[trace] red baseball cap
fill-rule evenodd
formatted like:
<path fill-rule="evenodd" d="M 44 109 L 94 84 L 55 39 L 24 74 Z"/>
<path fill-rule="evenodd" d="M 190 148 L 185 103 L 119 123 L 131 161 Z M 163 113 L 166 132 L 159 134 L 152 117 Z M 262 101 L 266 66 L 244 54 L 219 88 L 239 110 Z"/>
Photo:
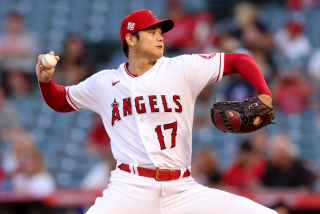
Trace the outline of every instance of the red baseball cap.
<path fill-rule="evenodd" d="M 144 9 L 145 10 L 140 10 L 133 12 L 129 15 L 123 19 L 120 30 L 120 38 L 122 42 L 122 44 L 125 40 L 125 36 L 128 34 L 132 34 L 138 31 L 149 27 L 158 24 L 160 24 L 162 28 L 162 33 L 169 31 L 173 28 L 174 24 L 173 20 L 169 19 L 159 20 L 158 19 L 152 11 Z"/>

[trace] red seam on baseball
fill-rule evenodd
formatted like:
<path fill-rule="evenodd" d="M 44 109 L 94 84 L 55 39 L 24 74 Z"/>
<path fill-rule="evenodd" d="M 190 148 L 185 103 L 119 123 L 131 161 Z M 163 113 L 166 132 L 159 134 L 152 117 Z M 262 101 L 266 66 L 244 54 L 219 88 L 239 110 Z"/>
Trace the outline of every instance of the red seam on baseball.
<path fill-rule="evenodd" d="M 47 60 L 45 56 L 44 55 L 43 59 L 50 67 L 47 68 L 53 68 L 56 64 L 55 62 L 54 65 L 50 64 L 48 60 Z M 44 67 L 46 67 L 45 65 Z"/>

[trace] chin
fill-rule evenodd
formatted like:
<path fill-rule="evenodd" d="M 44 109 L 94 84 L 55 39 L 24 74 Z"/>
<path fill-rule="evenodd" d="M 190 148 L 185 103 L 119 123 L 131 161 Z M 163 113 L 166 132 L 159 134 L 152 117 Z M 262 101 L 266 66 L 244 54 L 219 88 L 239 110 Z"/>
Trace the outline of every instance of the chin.
<path fill-rule="evenodd" d="M 163 52 L 159 53 L 156 54 L 157 59 L 161 59 L 159 58 L 163 57 Z"/>
<path fill-rule="evenodd" d="M 160 59 L 162 56 L 163 58 L 163 51 L 155 50 L 157 51 L 152 50 L 154 51 L 151 51 L 147 53 L 146 54 L 146 55 L 149 59 L 149 61 L 154 61 Z"/>

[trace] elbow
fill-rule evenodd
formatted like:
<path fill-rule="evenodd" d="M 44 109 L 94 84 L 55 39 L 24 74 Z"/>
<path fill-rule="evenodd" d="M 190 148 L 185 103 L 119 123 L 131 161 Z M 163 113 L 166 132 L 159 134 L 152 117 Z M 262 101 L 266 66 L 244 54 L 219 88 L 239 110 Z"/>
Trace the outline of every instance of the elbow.
<path fill-rule="evenodd" d="M 66 105 L 60 106 L 55 103 L 47 102 L 45 99 L 46 104 L 52 109 L 57 112 L 62 113 L 66 113 L 71 111 L 69 110 L 68 112 L 68 109 Z"/>
<path fill-rule="evenodd" d="M 55 110 L 57 112 L 62 113 L 66 113 L 74 111 L 74 109 L 70 106 L 66 105 L 64 106 L 60 106 L 52 109 Z"/>
<path fill-rule="evenodd" d="M 66 113 L 69 111 L 65 111 L 64 108 L 51 108 L 55 111 L 61 113 Z"/>
<path fill-rule="evenodd" d="M 254 60 L 250 55 L 242 53 L 237 54 L 237 57 L 236 57 L 234 62 L 236 67 L 240 66 L 238 65 L 240 64 L 241 66 L 256 65 L 255 61 Z"/>
<path fill-rule="evenodd" d="M 239 53 L 239 59 L 243 60 L 247 60 L 254 61 L 252 57 L 250 55 L 242 53 Z"/>
<path fill-rule="evenodd" d="M 233 53 L 229 54 L 225 54 L 227 55 L 225 56 L 231 64 L 236 66 L 238 63 L 243 62 L 254 62 L 253 58 L 249 55 L 244 53 Z"/>

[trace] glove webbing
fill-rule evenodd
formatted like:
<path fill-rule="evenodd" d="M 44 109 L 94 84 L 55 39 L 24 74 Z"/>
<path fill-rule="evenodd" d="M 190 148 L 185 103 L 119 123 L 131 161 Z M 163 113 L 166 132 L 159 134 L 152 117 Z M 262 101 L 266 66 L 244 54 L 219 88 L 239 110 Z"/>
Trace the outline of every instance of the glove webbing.
<path fill-rule="evenodd" d="M 223 119 L 225 125 L 229 130 L 231 132 L 235 132 L 234 128 L 232 127 L 226 115 L 226 112 L 224 111 L 219 111 L 220 114 L 222 119 Z"/>
<path fill-rule="evenodd" d="M 235 131 L 231 125 L 228 119 L 227 118 L 226 113 L 223 111 L 219 110 L 219 114 L 220 114 L 222 119 L 223 119 L 225 125 L 229 130 L 231 132 L 235 132 Z M 211 118 L 212 122 L 216 125 L 215 123 L 214 114 L 214 109 L 211 109 Z"/>

